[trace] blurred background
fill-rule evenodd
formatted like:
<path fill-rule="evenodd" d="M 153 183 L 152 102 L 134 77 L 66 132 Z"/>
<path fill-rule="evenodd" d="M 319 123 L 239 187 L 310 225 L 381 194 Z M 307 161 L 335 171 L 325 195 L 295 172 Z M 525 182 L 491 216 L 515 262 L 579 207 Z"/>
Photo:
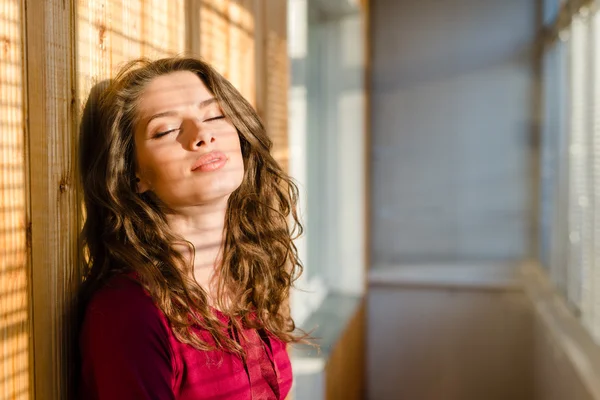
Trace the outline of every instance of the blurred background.
<path fill-rule="evenodd" d="M 212 63 L 256 108 L 274 142 L 274 156 L 298 182 L 301 190 L 301 212 L 307 231 L 297 244 L 306 269 L 292 295 L 292 313 L 299 326 L 312 332 L 322 350 L 298 346 L 291 349 L 295 378 L 293 399 L 448 400 L 600 400 L 600 0 L 0 0 L 0 399 L 64 399 L 74 371 L 68 360 L 71 344 L 69 306 L 78 281 L 78 235 L 82 219 L 76 168 L 77 126 L 86 96 L 93 84 L 112 76 L 123 62 L 140 56 L 197 55 Z"/>

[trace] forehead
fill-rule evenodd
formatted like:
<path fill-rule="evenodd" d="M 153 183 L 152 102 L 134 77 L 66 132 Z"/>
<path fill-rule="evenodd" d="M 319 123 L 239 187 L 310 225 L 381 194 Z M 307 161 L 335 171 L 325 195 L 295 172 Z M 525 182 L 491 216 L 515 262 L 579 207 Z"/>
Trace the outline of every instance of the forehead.
<path fill-rule="evenodd" d="M 200 102 L 213 97 L 202 81 L 197 75 L 190 71 L 178 71 L 154 78 L 143 91 L 140 97 L 137 105 L 138 113 L 141 118 L 161 112 Z"/>

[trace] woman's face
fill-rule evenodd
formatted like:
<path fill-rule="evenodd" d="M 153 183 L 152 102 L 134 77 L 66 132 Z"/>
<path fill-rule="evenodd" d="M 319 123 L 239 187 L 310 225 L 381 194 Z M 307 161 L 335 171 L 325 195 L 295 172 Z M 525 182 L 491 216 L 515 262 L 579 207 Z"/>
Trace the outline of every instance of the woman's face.
<path fill-rule="evenodd" d="M 137 109 L 137 122 L 135 128 L 135 139 L 138 185 L 138 192 L 152 191 L 168 206 L 175 209 L 204 204 L 226 198 L 242 184 L 244 169 L 239 137 L 235 127 L 224 115 L 216 100 L 197 75 L 189 71 L 178 71 L 155 78 L 145 89 L 139 101 Z"/>

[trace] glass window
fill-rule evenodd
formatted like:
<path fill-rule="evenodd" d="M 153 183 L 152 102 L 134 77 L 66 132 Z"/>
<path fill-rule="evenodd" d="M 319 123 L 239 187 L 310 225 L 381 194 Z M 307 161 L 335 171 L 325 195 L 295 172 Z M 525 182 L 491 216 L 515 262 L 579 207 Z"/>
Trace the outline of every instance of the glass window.
<path fill-rule="evenodd" d="M 570 26 L 560 34 L 559 41 L 545 51 L 543 72 L 544 114 L 542 125 L 541 181 L 540 258 L 549 271 L 557 289 L 564 294 L 573 310 L 581 316 L 582 322 L 600 344 L 600 107 L 600 12 L 584 9 L 574 15 Z"/>
<path fill-rule="evenodd" d="M 543 0 L 543 21 L 544 25 L 549 25 L 553 23 L 556 19 L 558 15 L 559 9 L 564 1 L 560 0 Z"/>
<path fill-rule="evenodd" d="M 320 305 L 329 292 L 362 294 L 366 259 L 365 194 L 366 167 L 365 152 L 364 46 L 363 16 L 358 5 L 351 9 L 321 8 L 319 3 L 305 0 L 289 0 L 289 54 L 291 61 L 291 88 L 289 98 L 290 171 L 300 184 L 302 213 L 306 228 L 305 235 L 298 243 L 306 272 L 297 286 L 302 289 L 293 293 L 292 310 L 296 319 L 300 322 Z"/>

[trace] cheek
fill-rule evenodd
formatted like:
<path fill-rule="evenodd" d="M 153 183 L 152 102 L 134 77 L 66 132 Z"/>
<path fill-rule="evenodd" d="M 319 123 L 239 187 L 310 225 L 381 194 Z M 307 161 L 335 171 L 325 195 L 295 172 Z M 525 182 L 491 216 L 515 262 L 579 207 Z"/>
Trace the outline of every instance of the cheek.
<path fill-rule="evenodd" d="M 136 159 L 138 172 L 141 178 L 147 180 L 151 180 L 154 176 L 154 172 L 152 166 L 152 159 L 151 155 L 146 148 L 142 148 L 138 147 L 136 150 Z"/>
<path fill-rule="evenodd" d="M 145 147 L 137 151 L 138 170 L 141 178 L 146 180 L 150 183 L 155 185 L 157 180 L 163 180 L 167 176 L 171 175 L 171 169 L 175 164 L 172 157 L 173 153 L 164 148 L 151 148 Z"/>
<path fill-rule="evenodd" d="M 221 150 L 232 156 L 237 156 L 241 153 L 241 149 L 240 140 L 237 131 L 233 128 L 221 133 L 221 138 L 220 150 Z"/>

